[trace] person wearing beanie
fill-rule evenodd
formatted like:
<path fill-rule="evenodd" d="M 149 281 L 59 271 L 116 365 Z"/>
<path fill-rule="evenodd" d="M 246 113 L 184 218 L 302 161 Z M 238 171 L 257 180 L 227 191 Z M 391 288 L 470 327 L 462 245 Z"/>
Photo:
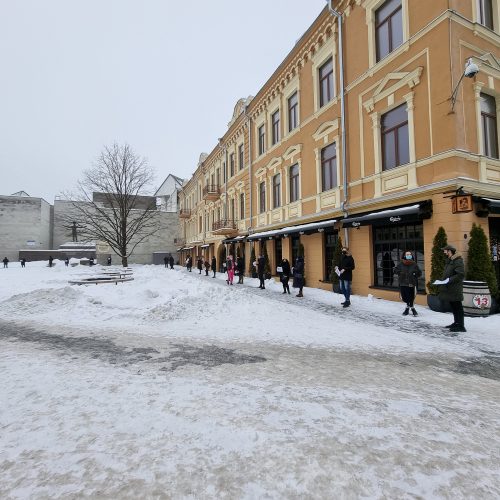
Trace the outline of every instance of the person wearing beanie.
<path fill-rule="evenodd" d="M 442 249 L 447 258 L 442 280 L 444 283 L 440 284 L 439 298 L 444 301 L 448 301 L 452 309 L 454 319 L 453 323 L 447 326 L 451 332 L 466 332 L 464 324 L 464 312 L 462 303 L 463 299 L 463 283 L 465 272 L 464 263 L 462 257 L 456 253 L 456 248 L 451 245 L 446 245 Z"/>
<path fill-rule="evenodd" d="M 402 301 L 406 303 L 406 307 L 403 313 L 404 317 L 408 315 L 411 308 L 413 316 L 417 316 L 418 314 L 414 306 L 414 301 L 416 293 L 417 282 L 422 273 L 414 258 L 412 252 L 407 250 L 403 254 L 401 261 L 394 267 L 394 275 L 398 275 L 399 279 L 400 294 Z"/>

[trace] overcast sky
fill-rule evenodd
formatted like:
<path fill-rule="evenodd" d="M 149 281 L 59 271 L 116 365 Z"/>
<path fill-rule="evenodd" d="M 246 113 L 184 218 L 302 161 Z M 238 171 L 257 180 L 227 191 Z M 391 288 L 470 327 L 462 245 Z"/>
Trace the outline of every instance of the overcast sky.
<path fill-rule="evenodd" d="M 0 0 L 0 195 L 8 195 L 21 190 L 52 202 L 57 194 L 73 188 L 82 171 L 91 165 L 104 145 L 127 142 L 155 168 L 158 187 L 170 172 L 186 179 L 194 172 L 200 153 L 211 151 L 226 130 L 238 98 L 256 94 L 326 4 L 325 0 L 213 0 L 209 2 L 197 0 Z"/>

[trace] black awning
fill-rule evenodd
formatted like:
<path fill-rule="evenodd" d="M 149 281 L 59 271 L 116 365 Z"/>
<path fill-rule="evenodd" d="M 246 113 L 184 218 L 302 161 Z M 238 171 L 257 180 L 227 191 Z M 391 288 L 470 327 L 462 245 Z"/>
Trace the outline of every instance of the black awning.
<path fill-rule="evenodd" d="M 477 212 L 475 213 L 479 216 L 486 216 L 489 214 L 500 214 L 500 200 L 488 198 L 481 197 L 479 198 L 474 198 L 474 201 L 478 201 L 481 202 L 484 207 L 487 211 L 484 215 Z"/>
<path fill-rule="evenodd" d="M 341 221 L 344 228 L 354 228 L 366 225 L 394 225 L 404 223 L 417 222 L 431 217 L 432 213 L 432 201 L 428 200 L 416 204 L 373 212 L 369 213 L 365 213 L 345 218 Z"/>
<path fill-rule="evenodd" d="M 228 238 L 222 241 L 222 243 L 227 244 L 240 243 L 244 243 L 246 238 L 245 236 L 237 236 L 239 237 L 229 238 Z"/>
<path fill-rule="evenodd" d="M 338 219 L 331 219 L 329 220 L 310 223 L 293 226 L 289 226 L 282 228 L 253 234 L 247 237 L 247 241 L 251 241 L 265 239 L 272 239 L 275 237 L 285 237 L 292 234 L 305 234 L 307 235 L 322 231 L 326 228 L 333 227 L 337 220 Z"/>

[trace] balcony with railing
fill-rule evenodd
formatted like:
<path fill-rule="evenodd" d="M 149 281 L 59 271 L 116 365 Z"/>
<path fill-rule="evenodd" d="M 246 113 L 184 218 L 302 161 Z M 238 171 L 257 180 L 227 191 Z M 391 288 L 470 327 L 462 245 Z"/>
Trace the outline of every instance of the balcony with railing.
<path fill-rule="evenodd" d="M 181 208 L 179 212 L 179 217 L 182 218 L 190 218 L 191 216 L 191 210 L 189 209 Z"/>
<path fill-rule="evenodd" d="M 208 185 L 203 188 L 203 199 L 209 201 L 215 201 L 219 198 L 220 194 L 220 190 L 219 186 L 215 185 Z"/>
<path fill-rule="evenodd" d="M 214 222 L 212 226 L 212 230 L 213 234 L 218 235 L 225 235 L 230 236 L 238 233 L 237 224 L 235 220 L 229 219 L 225 219 Z"/>

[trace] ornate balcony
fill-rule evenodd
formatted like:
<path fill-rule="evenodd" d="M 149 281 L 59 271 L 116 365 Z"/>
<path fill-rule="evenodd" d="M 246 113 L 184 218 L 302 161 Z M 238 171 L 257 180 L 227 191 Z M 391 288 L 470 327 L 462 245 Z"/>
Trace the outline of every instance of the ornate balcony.
<path fill-rule="evenodd" d="M 224 219 L 213 223 L 212 230 L 213 234 L 218 235 L 232 236 L 238 233 L 237 225 L 235 220 Z"/>
<path fill-rule="evenodd" d="M 215 185 L 208 185 L 203 188 L 203 199 L 207 201 L 215 201 L 219 198 L 220 194 L 220 190 L 219 186 Z"/>
<path fill-rule="evenodd" d="M 182 218 L 190 218 L 191 216 L 191 210 L 189 209 L 180 209 L 179 213 L 179 217 Z"/>

